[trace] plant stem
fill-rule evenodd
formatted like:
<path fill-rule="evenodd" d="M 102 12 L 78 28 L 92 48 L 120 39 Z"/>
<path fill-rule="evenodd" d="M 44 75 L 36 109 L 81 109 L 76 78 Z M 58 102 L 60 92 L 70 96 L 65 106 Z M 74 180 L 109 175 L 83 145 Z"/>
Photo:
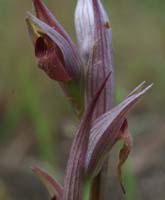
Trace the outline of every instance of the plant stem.
<path fill-rule="evenodd" d="M 100 180 L 101 176 L 100 175 L 102 174 L 99 173 L 94 179 L 92 182 L 91 186 L 90 199 L 91 200 L 99 200 L 100 194 Z"/>
<path fill-rule="evenodd" d="M 101 171 L 100 172 L 94 179 L 91 185 L 90 198 L 90 200 L 109 200 L 110 194 L 108 194 L 108 176 L 109 178 L 108 169 L 108 159 L 104 164 Z"/>

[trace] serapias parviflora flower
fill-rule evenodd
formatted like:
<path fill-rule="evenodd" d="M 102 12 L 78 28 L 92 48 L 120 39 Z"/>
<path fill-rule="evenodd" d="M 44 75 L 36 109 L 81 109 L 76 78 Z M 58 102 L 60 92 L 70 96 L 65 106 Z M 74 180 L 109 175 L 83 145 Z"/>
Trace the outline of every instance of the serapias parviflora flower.
<path fill-rule="evenodd" d="M 83 65 L 81 57 L 79 54 L 77 49 L 68 35 L 54 17 L 41 0 L 33 0 L 37 17 L 34 16 L 30 13 L 27 14 L 26 20 L 28 27 L 29 34 L 33 44 L 35 52 L 35 56 L 39 67 L 46 72 L 46 73 L 52 80 L 58 81 L 65 93 L 74 104 L 76 109 L 83 110 L 83 102 L 82 98 L 83 92 L 83 82 L 84 76 Z"/>

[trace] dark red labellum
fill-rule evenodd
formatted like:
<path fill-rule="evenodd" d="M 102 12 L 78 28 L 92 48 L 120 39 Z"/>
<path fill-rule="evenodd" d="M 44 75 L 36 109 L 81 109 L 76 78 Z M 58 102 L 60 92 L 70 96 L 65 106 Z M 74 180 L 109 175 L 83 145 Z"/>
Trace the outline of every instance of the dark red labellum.
<path fill-rule="evenodd" d="M 37 58 L 44 56 L 47 50 L 47 46 L 43 38 L 44 37 L 40 37 L 36 40 L 35 49 L 35 53 L 36 57 L 39 57 Z"/>
<path fill-rule="evenodd" d="M 63 56 L 63 55 L 59 47 L 45 34 L 41 34 L 40 38 L 39 36 L 35 43 L 35 55 L 37 59 L 39 67 L 46 72 L 49 77 L 54 80 L 59 81 L 67 81 L 71 80 L 71 78 L 67 72 L 66 72 L 64 59 Z"/>

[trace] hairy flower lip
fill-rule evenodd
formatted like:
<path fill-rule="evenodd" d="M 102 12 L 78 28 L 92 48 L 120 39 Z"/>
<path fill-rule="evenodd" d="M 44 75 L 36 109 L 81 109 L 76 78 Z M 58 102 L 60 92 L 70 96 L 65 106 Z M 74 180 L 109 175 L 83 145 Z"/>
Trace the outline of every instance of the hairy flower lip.
<path fill-rule="evenodd" d="M 38 38 L 37 39 L 35 43 L 35 53 L 36 57 L 40 58 L 41 57 L 42 57 L 48 53 L 49 51 L 53 53 L 52 54 L 56 54 L 60 60 L 64 67 L 65 65 L 65 64 L 64 60 L 63 55 L 59 47 L 54 43 L 53 42 L 46 34 L 42 34 L 41 32 L 41 36 Z M 55 55 L 51 55 L 53 56 Z"/>
<path fill-rule="evenodd" d="M 36 40 L 35 49 L 35 53 L 36 57 L 40 58 L 40 57 L 44 56 L 47 50 L 47 46 L 43 38 L 41 37 L 40 37 Z"/>

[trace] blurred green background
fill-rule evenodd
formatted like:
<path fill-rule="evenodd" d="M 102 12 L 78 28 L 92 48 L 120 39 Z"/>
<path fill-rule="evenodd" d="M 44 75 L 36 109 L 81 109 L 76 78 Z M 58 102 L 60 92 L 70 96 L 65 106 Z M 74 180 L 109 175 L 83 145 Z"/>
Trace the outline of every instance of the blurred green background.
<path fill-rule="evenodd" d="M 0 101 L 0 200 L 11 200 L 44 199 L 44 191 L 30 171 L 28 167 L 36 163 L 43 166 L 54 174 L 61 180 L 66 163 L 68 152 L 76 125 L 75 116 L 58 85 L 47 77 L 43 72 L 39 70 L 35 62 L 32 46 L 27 33 L 25 22 L 26 11 L 32 10 L 32 5 L 31 0 L 0 0 Z M 159 0 L 155 1 L 147 0 L 102 0 L 110 17 L 113 30 L 113 46 L 115 69 L 116 101 L 118 102 L 127 95 L 129 91 L 142 81 L 145 80 L 149 83 L 153 82 L 155 84 L 153 88 L 142 100 L 133 112 L 129 115 L 130 129 L 134 138 L 134 149 L 125 169 L 124 178 L 128 192 L 126 198 L 128 200 L 136 199 L 139 200 L 165 200 L 165 194 L 164 188 L 165 182 L 165 174 L 164 176 L 165 162 L 163 153 L 165 146 L 164 104 L 165 100 L 164 86 L 165 60 L 165 0 Z M 74 27 L 74 9 L 76 4 L 76 0 L 46 0 L 44 1 L 76 42 Z M 117 183 L 112 188 L 119 187 Z M 25 187 L 22 181 L 25 180 Z M 115 195 L 112 199 L 116 200 Z"/>

